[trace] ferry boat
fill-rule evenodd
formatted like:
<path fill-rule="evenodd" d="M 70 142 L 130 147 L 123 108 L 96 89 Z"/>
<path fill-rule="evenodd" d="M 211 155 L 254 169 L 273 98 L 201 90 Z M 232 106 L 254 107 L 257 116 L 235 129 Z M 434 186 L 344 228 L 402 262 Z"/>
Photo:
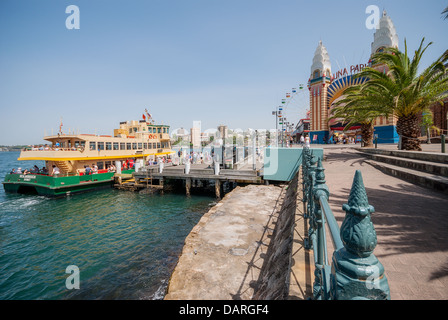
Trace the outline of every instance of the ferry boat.
<path fill-rule="evenodd" d="M 148 121 L 143 114 L 144 120 L 139 120 L 120 122 L 119 128 L 114 130 L 114 135 L 76 134 L 63 134 L 61 130 L 58 134 L 44 137 L 48 144 L 22 150 L 18 160 L 45 160 L 45 167 L 30 173 L 20 172 L 7 174 L 3 183 L 6 192 L 23 193 L 30 193 L 47 196 L 63 196 L 75 193 L 88 191 L 102 187 L 111 187 L 114 182 L 114 175 L 119 174 L 132 174 L 137 166 L 142 166 L 148 161 L 156 161 L 163 157 L 168 158 L 174 153 L 171 149 L 168 125 L 156 125 L 148 113 Z"/>

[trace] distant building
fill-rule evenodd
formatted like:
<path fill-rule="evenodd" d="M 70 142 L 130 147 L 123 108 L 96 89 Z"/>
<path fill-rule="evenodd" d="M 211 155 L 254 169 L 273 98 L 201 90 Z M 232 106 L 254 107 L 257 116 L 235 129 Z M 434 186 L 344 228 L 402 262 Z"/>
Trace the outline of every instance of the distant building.
<path fill-rule="evenodd" d="M 446 98 L 441 105 L 438 103 L 430 107 L 431 110 L 433 114 L 433 120 L 434 126 L 435 126 L 441 130 L 440 134 L 444 134 L 447 135 L 448 133 L 448 98 Z M 445 67 L 448 68 L 448 64 L 445 64 Z"/>
<path fill-rule="evenodd" d="M 294 138 L 296 142 L 300 141 L 300 137 L 309 135 L 310 127 L 310 118 L 308 117 L 306 118 L 300 119 L 296 127 L 296 129 L 293 133 Z"/>
<path fill-rule="evenodd" d="M 190 135 L 187 130 L 184 129 L 184 128 L 181 128 L 174 130 L 172 133 L 173 140 L 175 140 L 174 142 L 181 140 L 182 141 L 190 141 Z"/>
<path fill-rule="evenodd" d="M 228 136 L 228 127 L 225 125 L 221 125 L 217 127 L 219 128 L 218 129 L 220 136 L 220 138 L 223 139 L 223 138 Z"/>
<path fill-rule="evenodd" d="M 193 148 L 197 148 L 201 147 L 201 135 L 200 128 L 196 127 L 194 127 L 190 129 L 191 143 L 193 144 Z"/>
<path fill-rule="evenodd" d="M 440 129 L 440 133 L 433 132 L 432 137 L 441 135 L 439 134 L 443 134 L 447 135 L 448 131 L 448 98 L 444 100 L 442 104 L 437 103 L 431 106 L 430 109 L 432 111 L 433 117 L 433 122 L 434 126 Z M 426 132 L 422 132 L 422 135 L 426 135 Z"/>

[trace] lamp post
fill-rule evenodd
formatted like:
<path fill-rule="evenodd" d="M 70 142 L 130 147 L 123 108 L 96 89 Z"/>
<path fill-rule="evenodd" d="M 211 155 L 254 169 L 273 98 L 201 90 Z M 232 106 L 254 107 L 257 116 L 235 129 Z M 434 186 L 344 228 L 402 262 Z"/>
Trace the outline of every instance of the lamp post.
<path fill-rule="evenodd" d="M 277 143 L 276 145 L 278 146 L 279 135 L 278 134 L 278 128 L 279 120 L 282 121 L 282 127 L 283 129 L 283 125 L 282 110 L 283 110 L 282 106 L 278 106 L 275 111 L 272 111 L 272 115 L 275 115 L 276 132 L 277 138 L 276 136 Z"/>
<path fill-rule="evenodd" d="M 275 111 L 272 111 L 272 115 L 276 116 L 275 117 L 275 118 L 276 138 L 277 142 L 276 145 L 278 145 L 278 108 L 280 107 L 277 107 Z"/>

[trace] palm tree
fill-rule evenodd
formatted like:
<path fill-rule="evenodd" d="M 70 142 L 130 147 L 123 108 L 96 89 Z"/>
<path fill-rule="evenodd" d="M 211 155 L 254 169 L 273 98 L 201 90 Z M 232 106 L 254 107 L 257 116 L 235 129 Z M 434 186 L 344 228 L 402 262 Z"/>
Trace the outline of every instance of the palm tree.
<path fill-rule="evenodd" d="M 369 103 L 370 106 L 375 105 L 378 100 L 370 98 L 375 96 L 376 91 L 374 91 L 368 96 L 360 95 L 360 86 L 352 86 L 345 89 L 343 98 L 337 101 L 333 104 L 334 108 L 330 112 L 332 116 L 328 120 L 336 119 L 340 119 L 344 121 L 344 132 L 357 123 L 361 126 L 361 131 L 362 147 L 373 147 L 374 126 L 374 122 L 377 117 L 381 115 L 375 108 L 370 108 L 368 109 L 364 107 L 368 99 L 372 99 Z"/>
<path fill-rule="evenodd" d="M 396 131 L 401 138 L 401 149 L 410 150 L 421 150 L 419 138 L 420 130 L 420 114 L 434 103 L 440 102 L 448 96 L 448 81 L 447 70 L 444 65 L 448 60 L 448 49 L 438 59 L 420 73 L 418 71 L 420 61 L 427 48 L 432 44 L 431 42 L 424 47 L 424 37 L 412 60 L 408 56 L 407 44 L 405 39 L 405 51 L 403 52 L 395 48 L 389 48 L 372 56 L 373 65 L 381 64 L 386 66 L 389 71 L 386 73 L 369 66 L 354 77 L 366 77 L 369 80 L 351 90 L 357 94 L 348 95 L 344 100 L 348 102 L 353 99 L 357 109 L 364 109 L 374 111 L 387 117 L 393 114 L 397 119 Z"/>
<path fill-rule="evenodd" d="M 443 16 L 444 14 L 444 19 L 448 19 L 448 7 L 446 7 L 442 13 Z"/>

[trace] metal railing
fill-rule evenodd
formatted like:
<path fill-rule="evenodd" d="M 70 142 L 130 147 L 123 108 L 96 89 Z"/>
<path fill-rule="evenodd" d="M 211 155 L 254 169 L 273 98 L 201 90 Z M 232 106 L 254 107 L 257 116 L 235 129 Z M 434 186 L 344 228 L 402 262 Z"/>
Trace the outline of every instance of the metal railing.
<path fill-rule="evenodd" d="M 377 243 L 376 233 L 371 220 L 370 214 L 374 212 L 374 208 L 369 205 L 360 170 L 356 171 L 348 201 L 342 208 L 347 213 L 340 229 L 328 202 L 330 192 L 325 182 L 325 175 L 321 159 L 312 153 L 311 149 L 303 147 L 302 178 L 303 202 L 304 216 L 309 226 L 308 234 L 305 240 L 305 248 L 314 251 L 314 268 L 313 299 L 320 300 L 356 300 L 360 299 L 383 300 L 390 299 L 390 290 L 382 265 L 373 253 Z M 330 265 L 328 260 L 327 237 L 327 226 L 330 234 L 334 249 Z"/>

